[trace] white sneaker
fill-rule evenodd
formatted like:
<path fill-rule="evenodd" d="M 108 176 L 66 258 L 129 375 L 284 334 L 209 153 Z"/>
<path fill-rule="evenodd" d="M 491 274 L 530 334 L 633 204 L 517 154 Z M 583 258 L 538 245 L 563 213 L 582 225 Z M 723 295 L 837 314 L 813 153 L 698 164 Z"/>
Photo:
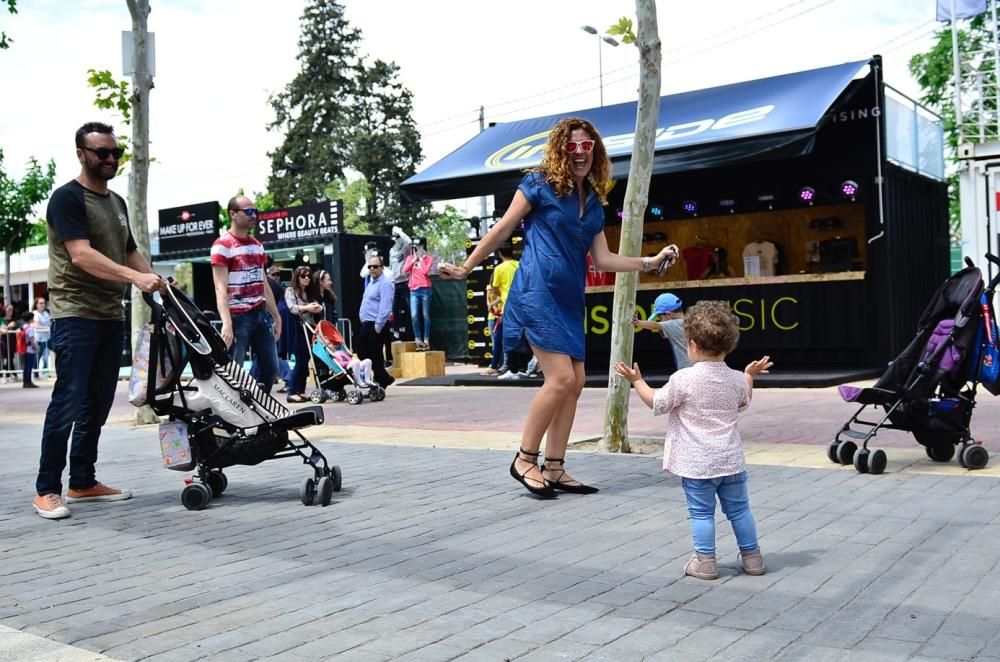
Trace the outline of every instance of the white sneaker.
<path fill-rule="evenodd" d="M 49 519 L 60 519 L 70 517 L 71 513 L 59 494 L 47 494 L 40 496 L 36 496 L 33 501 L 33 506 L 37 513 L 44 518 Z"/>
<path fill-rule="evenodd" d="M 496 377 L 499 380 L 508 381 L 521 379 L 521 373 L 510 371 Z"/>

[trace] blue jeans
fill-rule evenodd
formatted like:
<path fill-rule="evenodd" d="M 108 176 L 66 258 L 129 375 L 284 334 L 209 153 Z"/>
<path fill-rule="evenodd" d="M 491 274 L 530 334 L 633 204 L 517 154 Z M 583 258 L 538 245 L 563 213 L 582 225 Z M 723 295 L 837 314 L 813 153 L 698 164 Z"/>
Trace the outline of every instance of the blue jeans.
<path fill-rule="evenodd" d="M 35 353 L 26 353 L 22 355 L 23 359 L 23 366 L 22 381 L 24 385 L 28 384 L 32 382 L 32 373 L 35 363 Z"/>
<path fill-rule="evenodd" d="M 309 372 L 311 351 L 304 331 L 300 330 L 294 337 L 292 350 L 295 358 L 295 366 L 291 373 L 291 378 L 288 387 L 288 394 L 291 395 L 295 394 L 304 395 Z"/>
<path fill-rule="evenodd" d="M 48 346 L 49 342 L 48 340 L 44 341 L 37 341 L 39 347 L 36 364 L 40 374 L 43 367 L 47 371 L 49 367 L 49 350 Z"/>
<path fill-rule="evenodd" d="M 245 361 L 247 349 L 251 346 L 257 361 L 259 373 L 258 381 L 265 392 L 270 393 L 277 375 L 278 365 L 277 353 L 273 329 L 274 321 L 263 305 L 246 313 L 232 315 L 233 331 L 234 338 L 231 353 L 233 361 L 242 368 Z"/>
<path fill-rule="evenodd" d="M 716 548 L 715 531 L 715 509 L 717 496 L 722 509 L 732 526 L 740 551 L 752 551 L 758 548 L 756 525 L 750 509 L 747 482 L 748 474 L 744 471 L 738 474 L 710 479 L 696 479 L 682 478 L 682 487 L 685 493 L 690 520 L 695 552 L 702 555 L 715 555 Z"/>
<path fill-rule="evenodd" d="M 47 407 L 41 442 L 41 454 L 36 490 L 39 495 L 62 492 L 62 473 L 67 463 L 67 448 L 69 444 L 69 488 L 74 489 L 88 489 L 97 483 L 95 470 L 100 432 L 108 417 L 115 395 L 123 344 L 123 322 L 77 318 L 62 318 L 52 321 L 49 347 L 58 355 L 59 367 L 51 399 Z"/>
<path fill-rule="evenodd" d="M 503 328 L 502 321 L 502 317 L 494 319 L 494 325 L 491 330 L 492 342 L 492 359 L 489 367 L 495 370 L 505 364 L 503 360 L 503 351 L 502 332 Z"/>
<path fill-rule="evenodd" d="M 423 287 L 410 291 L 410 310 L 414 335 L 418 341 L 429 341 L 430 337 L 431 317 L 430 319 L 431 297 L 431 287 Z"/>

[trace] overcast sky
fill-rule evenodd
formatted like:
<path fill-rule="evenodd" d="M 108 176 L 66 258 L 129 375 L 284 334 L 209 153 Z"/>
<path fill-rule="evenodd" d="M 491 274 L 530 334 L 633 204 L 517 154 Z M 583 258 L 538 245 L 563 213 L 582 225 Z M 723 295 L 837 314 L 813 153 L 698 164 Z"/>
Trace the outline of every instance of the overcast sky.
<path fill-rule="evenodd" d="M 371 57 L 398 63 L 404 84 L 414 93 L 414 116 L 422 135 L 426 167 L 477 134 L 479 107 L 484 105 L 486 121 L 502 122 L 598 106 L 598 38 L 580 30 L 585 23 L 604 30 L 622 16 L 634 16 L 634 2 L 620 0 L 346 0 L 347 19 L 364 34 L 364 51 Z M 156 209 L 209 200 L 225 201 L 238 190 L 264 191 L 269 170 L 268 153 L 281 139 L 265 127 L 273 116 L 266 99 L 292 79 L 297 70 L 297 44 L 303 0 L 153 0 L 148 29 L 156 33 L 156 76 L 151 98 L 151 151 L 157 160 L 150 172 L 149 207 L 154 225 Z M 686 2 L 659 0 L 659 32 L 663 46 L 663 94 L 700 88 L 847 62 L 879 53 L 884 56 L 887 82 L 913 97 L 920 93 L 905 68 L 909 57 L 930 47 L 936 0 L 725 0 Z M 127 132 L 120 118 L 92 107 L 93 92 L 87 85 L 87 68 L 108 69 L 121 78 L 121 31 L 132 27 L 125 0 L 21 0 L 18 15 L 0 14 L 0 27 L 14 40 L 10 50 L 0 52 L 0 88 L 3 92 L 0 137 L 7 172 L 19 177 L 29 156 L 56 160 L 59 185 L 79 174 L 72 141 L 74 130 L 85 121 L 104 120 Z M 634 100 L 638 78 L 636 48 L 602 46 L 605 104 Z M 478 215 L 478 204 L 459 203 L 460 212 Z M 112 181 L 113 189 L 126 194 L 127 177 Z"/>

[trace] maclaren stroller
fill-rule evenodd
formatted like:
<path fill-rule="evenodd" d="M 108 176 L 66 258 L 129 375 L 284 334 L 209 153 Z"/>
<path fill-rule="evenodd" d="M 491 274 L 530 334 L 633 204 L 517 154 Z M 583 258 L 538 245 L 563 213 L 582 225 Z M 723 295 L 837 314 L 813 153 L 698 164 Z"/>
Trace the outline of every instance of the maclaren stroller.
<path fill-rule="evenodd" d="M 235 465 L 256 465 L 263 461 L 285 457 L 300 457 L 313 471 L 300 485 L 300 500 L 306 505 L 330 503 L 333 493 L 340 490 L 342 479 L 340 468 L 329 464 L 323 453 L 300 433 L 299 429 L 324 423 L 323 409 L 317 406 L 305 406 L 292 413 L 268 394 L 232 359 L 222 338 L 192 300 L 169 284 L 159 301 L 151 295 L 144 295 L 152 310 L 148 376 L 145 401 L 158 415 L 170 417 L 160 428 L 161 445 L 168 468 L 183 471 L 197 468 L 197 474 L 181 492 L 181 502 L 188 510 L 201 510 L 226 490 L 229 481 L 222 469 Z M 183 368 L 190 364 L 192 378 L 182 381 Z"/>
<path fill-rule="evenodd" d="M 385 400 L 386 392 L 382 386 L 374 383 L 370 385 L 361 383 L 349 369 L 341 364 L 336 357 L 339 352 L 346 353 L 349 357 L 352 353 L 337 328 L 330 321 L 320 320 L 314 329 L 303 321 L 304 332 L 313 337 L 310 360 L 316 388 L 309 395 L 311 402 L 319 404 L 330 398 L 339 401 L 345 400 L 352 405 L 362 403 L 365 397 L 374 402 Z"/>
<path fill-rule="evenodd" d="M 843 400 L 862 405 L 828 445 L 828 457 L 833 463 L 852 464 L 859 473 L 881 474 L 886 469 L 887 457 L 883 450 L 869 450 L 869 443 L 881 429 L 910 431 L 932 460 L 943 463 L 951 460 L 959 445 L 958 460 L 967 469 L 982 469 L 988 464 L 989 452 L 971 437 L 970 424 L 979 384 L 995 395 L 1000 394 L 998 377 L 997 330 L 992 300 L 1000 275 L 995 276 L 984 289 L 982 272 L 966 257 L 967 267 L 948 278 L 938 289 L 920 318 L 915 337 L 872 387 L 862 388 L 843 385 L 838 388 Z M 870 407 L 878 413 L 876 422 L 863 420 L 859 417 Z M 1000 266 L 997 256 L 987 255 L 988 260 Z"/>

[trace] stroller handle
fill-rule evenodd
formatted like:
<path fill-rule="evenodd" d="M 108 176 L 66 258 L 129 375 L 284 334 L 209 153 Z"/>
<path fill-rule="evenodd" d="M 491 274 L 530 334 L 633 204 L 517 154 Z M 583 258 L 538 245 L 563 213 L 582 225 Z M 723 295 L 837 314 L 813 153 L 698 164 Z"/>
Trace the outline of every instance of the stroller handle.
<path fill-rule="evenodd" d="M 995 291 L 998 285 L 1000 285 L 1000 270 L 990 281 L 987 287 L 987 291 L 991 293 Z M 1000 260 L 997 256 L 987 252 L 984 257 L 990 262 L 1000 267 Z"/>

